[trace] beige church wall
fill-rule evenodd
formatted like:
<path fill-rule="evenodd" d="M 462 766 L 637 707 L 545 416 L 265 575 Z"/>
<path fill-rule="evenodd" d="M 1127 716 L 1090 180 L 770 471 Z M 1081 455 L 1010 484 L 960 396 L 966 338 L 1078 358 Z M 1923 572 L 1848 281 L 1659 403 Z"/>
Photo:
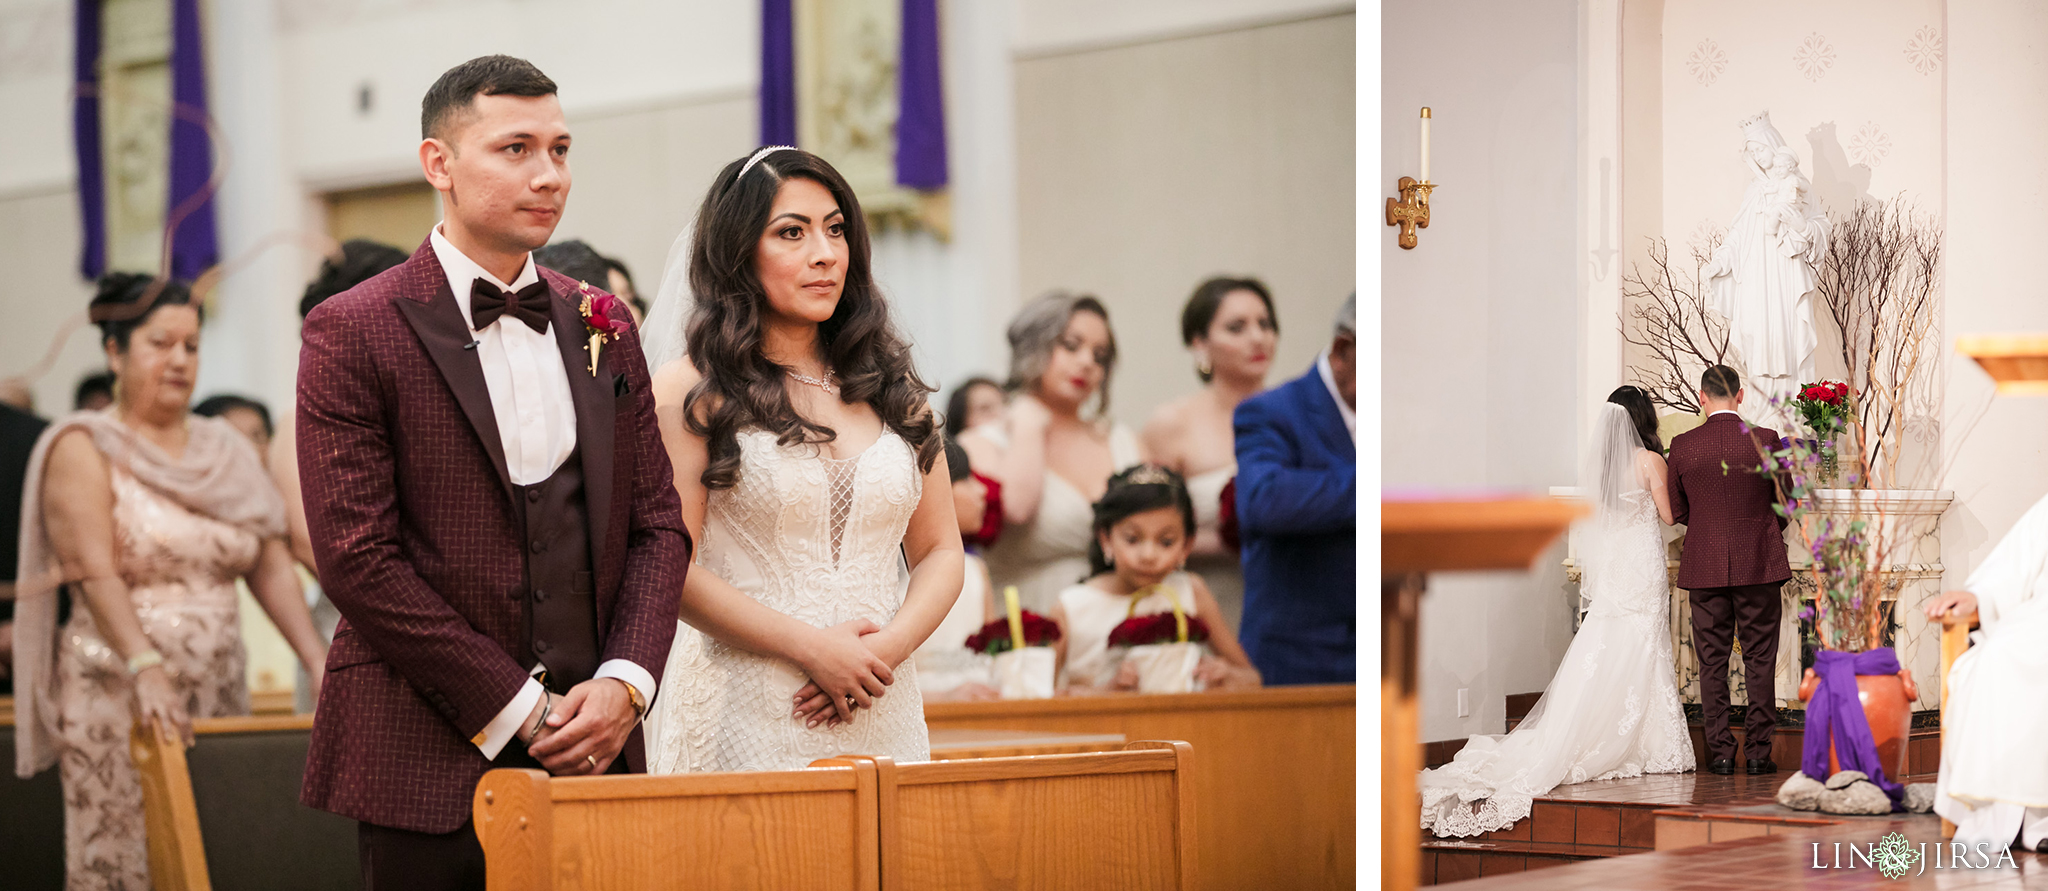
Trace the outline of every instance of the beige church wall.
<path fill-rule="evenodd" d="M 1016 68 L 1017 215 L 1020 294 L 1026 301 L 1056 286 L 1096 293 L 1110 309 L 1121 351 L 1111 410 L 1122 422 L 1139 426 L 1152 408 L 1200 386 L 1179 337 L 1179 310 L 1196 284 L 1214 274 L 1249 274 L 1263 279 L 1273 291 L 1282 332 L 1270 382 L 1276 384 L 1303 373 L 1328 340 L 1335 311 L 1356 285 L 1353 198 L 1355 175 L 1355 15 L 1345 13 L 1019 59 Z M 1002 373 L 1005 357 L 986 356 L 984 371 Z"/>
<path fill-rule="evenodd" d="M 1953 354 L 1952 337 L 1963 334 L 2048 331 L 2048 300 L 2043 297 L 2040 270 L 2041 245 L 2048 244 L 2048 168 L 2041 163 L 2039 148 L 2048 138 L 2048 61 L 2040 54 L 2040 36 L 2048 33 L 2048 6 L 2025 0 L 1974 0 L 1948 5 L 1947 102 L 1947 194 L 1946 307 L 1944 448 L 1950 468 L 1945 485 L 1955 491 L 1956 501 L 1944 519 L 1942 538 L 1946 588 L 1959 588 L 2026 509 L 2048 492 L 2048 401 L 2038 397 L 1993 397 L 1991 384 L 1974 363 Z"/>
<path fill-rule="evenodd" d="M 1481 0 L 1389 0 L 1381 10 L 1383 35 L 1433 35 L 1425 40 L 1388 39 L 1382 47 L 1381 167 L 1373 194 L 1390 195 L 1396 177 L 1417 174 L 1416 110 L 1433 108 L 1432 220 L 1414 251 L 1397 248 L 1394 229 L 1382 227 L 1372 237 L 1382 254 L 1382 474 L 1386 487 L 1499 488 L 1538 492 L 1574 482 L 1579 410 L 1580 247 L 1574 222 L 1579 214 L 1579 3 L 1561 0 L 1505 4 Z M 1434 575 L 1422 604 L 1420 649 L 1422 739 L 1430 741 L 1505 731 L 1505 695 L 1543 690 L 1570 642 L 1575 594 L 1564 579 L 1558 546 L 1526 573 L 1446 573 Z M 1470 715 L 1457 715 L 1458 690 L 1466 689 Z"/>
<path fill-rule="evenodd" d="M 82 376 L 104 370 L 105 361 L 93 329 L 83 323 L 83 315 L 94 289 L 77 274 L 80 245 L 77 194 L 69 182 L 0 194 L 0 267 L 8 270 L 9 285 L 0 300 L 8 321 L 0 327 L 0 380 L 24 375 L 44 361 L 65 322 L 75 319 L 80 323 L 65 340 L 45 372 L 33 380 L 31 387 L 38 413 L 50 418 L 70 411 L 75 385 Z"/>

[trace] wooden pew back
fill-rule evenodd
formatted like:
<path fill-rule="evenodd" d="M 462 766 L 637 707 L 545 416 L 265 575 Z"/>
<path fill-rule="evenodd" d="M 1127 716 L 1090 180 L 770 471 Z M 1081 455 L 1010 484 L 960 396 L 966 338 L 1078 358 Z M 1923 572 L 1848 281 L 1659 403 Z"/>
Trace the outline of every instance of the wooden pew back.
<path fill-rule="evenodd" d="M 480 781 L 474 801 L 476 824 L 485 853 L 489 891 L 619 891 L 662 888 L 792 888 L 873 891 L 879 888 L 876 770 L 871 762 L 792 771 L 716 774 L 553 778 L 538 770 L 492 770 Z"/>
<path fill-rule="evenodd" d="M 143 788 L 151 872 L 154 887 L 171 891 L 234 891 L 288 887 L 310 891 L 347 891 L 361 887 L 354 821 L 301 806 L 298 800 L 312 718 L 301 716 L 202 719 L 194 722 L 195 745 L 189 752 L 179 745 L 159 746 L 153 734 L 133 729 L 130 752 Z"/>
<path fill-rule="evenodd" d="M 833 759 L 842 763 L 873 762 L 879 778 L 882 887 L 888 891 L 941 888 L 1151 889 L 1189 891 L 1195 887 L 1194 802 L 1191 788 L 1190 747 L 1184 742 L 1140 741 L 1119 752 L 960 760 L 897 764 L 887 758 Z"/>

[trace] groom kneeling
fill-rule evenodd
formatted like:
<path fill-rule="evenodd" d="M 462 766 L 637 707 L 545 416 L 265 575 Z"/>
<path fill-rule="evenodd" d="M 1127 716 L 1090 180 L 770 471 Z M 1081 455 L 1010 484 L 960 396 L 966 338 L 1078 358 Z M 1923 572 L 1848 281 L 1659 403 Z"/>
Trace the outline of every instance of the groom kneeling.
<path fill-rule="evenodd" d="M 366 888 L 483 889 L 485 864 L 469 813 L 477 780 L 492 767 L 543 768 L 558 776 L 620 772 L 645 765 L 637 722 L 652 699 L 672 641 L 690 545 L 654 418 L 649 375 L 624 307 L 602 292 L 535 266 L 530 253 L 549 239 L 569 193 L 568 135 L 552 81 L 525 61 L 491 55 L 444 73 L 423 100 L 421 160 L 425 176 L 441 193 L 445 219 L 407 262 L 321 304 L 306 319 L 298 385 L 298 454 L 307 520 L 325 589 L 344 617 L 330 649 L 301 795 L 304 804 L 356 819 Z"/>
<path fill-rule="evenodd" d="M 1782 533 L 1788 521 L 1773 511 L 1778 489 L 1773 477 L 1764 474 L 1760 446 L 1776 445 L 1777 432 L 1747 425 L 1736 412 L 1744 396 L 1735 370 L 1716 364 L 1704 372 L 1698 398 L 1708 417 L 1700 427 L 1674 437 L 1668 460 L 1668 487 L 1674 522 L 1687 526 L 1676 585 L 1690 593 L 1693 643 L 1697 654 L 1708 771 L 1722 775 L 1733 774 L 1736 749 L 1730 725 L 1729 657 L 1739 627 L 1748 699 L 1745 741 L 1746 771 L 1750 776 L 1777 772 L 1771 753 L 1775 723 L 1775 677 L 1781 613 L 1780 587 L 1792 577 Z"/>

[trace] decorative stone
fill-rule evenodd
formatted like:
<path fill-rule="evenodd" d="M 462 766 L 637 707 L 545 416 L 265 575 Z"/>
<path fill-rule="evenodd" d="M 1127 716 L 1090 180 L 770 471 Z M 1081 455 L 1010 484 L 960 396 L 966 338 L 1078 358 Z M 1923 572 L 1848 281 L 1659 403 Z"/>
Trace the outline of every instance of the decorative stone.
<path fill-rule="evenodd" d="M 1824 791 L 1819 798 L 1819 808 L 1822 812 L 1838 814 L 1884 815 L 1892 813 L 1892 803 L 1889 797 L 1876 785 L 1865 780 L 1854 783 L 1844 788 Z"/>
<path fill-rule="evenodd" d="M 1914 813 L 1931 813 L 1934 804 L 1936 783 L 1914 783 L 1906 785 L 1903 803 L 1907 810 Z"/>
<path fill-rule="evenodd" d="M 1796 810 L 1809 811 L 1817 810 L 1819 806 L 1819 796 L 1827 790 L 1823 785 L 1801 772 L 1796 772 L 1781 786 L 1776 795 L 1776 800 L 1782 806 Z"/>
<path fill-rule="evenodd" d="M 1825 785 L 1828 790 L 1839 790 L 1859 781 L 1864 781 L 1868 779 L 1867 775 L 1859 771 L 1848 770 L 1838 772 L 1828 778 Z"/>

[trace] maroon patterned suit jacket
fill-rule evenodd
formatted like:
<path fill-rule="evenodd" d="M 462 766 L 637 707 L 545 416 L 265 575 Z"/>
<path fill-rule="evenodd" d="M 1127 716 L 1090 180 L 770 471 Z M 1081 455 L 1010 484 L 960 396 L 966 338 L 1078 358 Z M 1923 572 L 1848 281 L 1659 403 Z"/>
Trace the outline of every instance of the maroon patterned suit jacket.
<path fill-rule="evenodd" d="M 1749 427 L 1735 414 L 1715 414 L 1697 428 L 1674 437 L 1668 459 L 1668 495 L 1676 523 L 1687 525 L 1676 586 L 1687 590 L 1783 582 L 1792 577 L 1782 533 L 1787 521 L 1772 510 L 1777 498 L 1773 479 L 1763 474 L 1758 444 L 1776 444 L 1779 435 L 1769 428 Z"/>
<path fill-rule="evenodd" d="M 513 491 L 485 380 L 465 322 L 431 246 L 424 243 L 407 262 L 321 304 L 306 318 L 298 382 L 297 445 L 306 514 L 324 589 L 344 616 L 330 649 L 302 790 L 302 803 L 373 824 L 432 833 L 452 832 L 469 819 L 474 785 L 490 765 L 471 741 L 513 697 L 533 664 L 523 591 L 522 536 L 510 501 Z M 671 645 L 691 546 L 655 420 L 650 379 L 635 331 L 604 345 L 596 375 L 590 374 L 576 282 L 542 268 L 553 299 L 552 323 L 570 382 L 587 500 L 601 660 L 629 659 L 660 680 Z M 645 767 L 638 731 L 622 753 L 636 771 Z"/>

